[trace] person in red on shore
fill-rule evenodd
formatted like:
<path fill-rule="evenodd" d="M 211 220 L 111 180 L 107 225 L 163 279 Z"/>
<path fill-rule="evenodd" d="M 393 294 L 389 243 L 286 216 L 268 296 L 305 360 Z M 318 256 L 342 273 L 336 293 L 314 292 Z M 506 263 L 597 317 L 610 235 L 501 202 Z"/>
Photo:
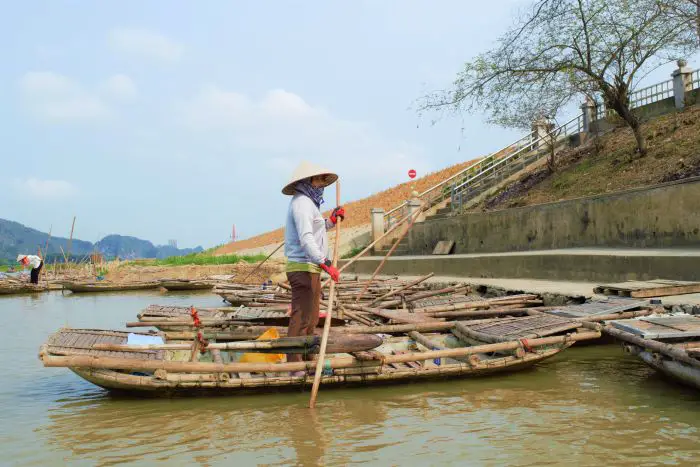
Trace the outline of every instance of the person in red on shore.
<path fill-rule="evenodd" d="M 321 290 L 320 272 L 325 271 L 335 282 L 339 281 L 339 272 L 328 258 L 328 246 L 327 231 L 334 227 L 339 220 L 344 220 L 345 212 L 342 206 L 335 207 L 327 220 L 322 217 L 320 207 L 323 202 L 323 189 L 337 180 L 338 176 L 334 173 L 308 162 L 302 162 L 295 170 L 288 184 L 283 188 L 282 193 L 292 197 L 288 211 L 285 232 L 285 254 L 287 258 L 286 273 L 292 290 L 291 311 L 288 332 L 289 337 L 313 335 L 319 321 Z M 301 354 L 287 354 L 287 362 L 299 362 L 303 359 Z M 303 376 L 305 371 L 293 372 L 291 376 Z"/>
<path fill-rule="evenodd" d="M 38 284 L 39 280 L 39 275 L 41 270 L 43 266 L 43 260 L 39 256 L 33 255 L 21 255 L 21 254 L 17 256 L 17 261 L 24 267 L 31 266 L 30 279 L 30 283 L 34 284 Z"/>

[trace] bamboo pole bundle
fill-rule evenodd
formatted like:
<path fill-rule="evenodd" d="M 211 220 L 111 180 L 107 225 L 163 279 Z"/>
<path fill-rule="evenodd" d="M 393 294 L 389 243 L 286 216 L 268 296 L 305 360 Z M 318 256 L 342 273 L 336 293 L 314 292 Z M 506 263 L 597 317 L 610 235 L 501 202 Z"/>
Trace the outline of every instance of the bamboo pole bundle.
<path fill-rule="evenodd" d="M 46 344 L 40 350 L 40 357 L 45 367 L 103 368 L 110 369 L 155 371 L 160 369 L 176 373 L 220 373 L 243 372 L 282 372 L 308 370 L 317 366 L 317 362 L 309 361 L 281 363 L 233 363 L 219 364 L 211 362 L 182 362 L 162 360 L 147 360 L 87 355 L 57 356 L 49 355 Z M 494 344 L 489 344 L 432 351 L 391 355 L 385 355 L 380 363 L 385 364 L 415 362 L 444 358 L 466 357 L 473 354 L 508 351 L 520 348 L 523 344 L 517 340 Z M 554 336 L 527 340 L 530 348 L 555 345 L 568 345 L 579 341 L 599 338 L 601 334 L 595 331 L 589 331 L 569 334 L 564 336 Z M 337 357 L 321 363 L 334 369 L 341 368 L 361 367 L 373 362 L 357 360 L 353 357 Z M 700 365 L 700 361 L 696 361 L 696 365 Z"/>
<path fill-rule="evenodd" d="M 367 246 L 360 252 L 339 268 L 339 272 L 343 272 L 347 268 L 363 256 L 369 251 L 378 243 L 392 233 L 405 222 L 411 218 L 411 213 L 398 221 L 395 225 L 391 227 L 382 235 Z M 322 284 L 322 288 L 327 287 L 330 280 L 329 278 Z"/>
<path fill-rule="evenodd" d="M 358 295 L 355 301 L 359 302 L 367 290 L 381 270 L 388 259 L 393 253 L 405 236 L 410 230 L 418 217 L 422 214 L 423 210 L 422 207 L 412 214 L 410 221 L 391 247 L 388 251 L 371 276 L 367 284 Z"/>
<path fill-rule="evenodd" d="M 411 302 L 439 295 L 454 293 L 460 293 L 469 290 L 470 286 L 467 284 L 461 284 L 445 288 L 412 295 L 411 297 L 406 298 L 406 302 Z M 386 308 L 402 304 L 402 300 L 392 300 L 390 301 L 382 302 L 377 305 L 381 308 Z"/>
<path fill-rule="evenodd" d="M 405 291 L 419 284 L 432 277 L 433 277 L 434 273 L 431 273 L 418 279 L 396 290 L 391 291 L 381 296 L 376 298 L 368 304 L 371 306 L 377 303 L 390 297 Z"/>

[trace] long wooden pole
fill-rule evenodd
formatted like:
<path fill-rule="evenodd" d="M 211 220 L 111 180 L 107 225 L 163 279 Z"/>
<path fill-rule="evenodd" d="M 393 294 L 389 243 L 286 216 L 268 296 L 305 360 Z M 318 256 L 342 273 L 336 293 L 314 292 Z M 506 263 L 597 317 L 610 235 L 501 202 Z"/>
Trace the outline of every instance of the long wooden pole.
<path fill-rule="evenodd" d="M 261 262 L 241 281 L 243 283 L 251 276 L 268 260 L 286 243 L 284 241 L 279 245 Z"/>
<path fill-rule="evenodd" d="M 347 268 L 363 256 L 372 248 L 378 243 L 391 234 L 395 230 L 402 225 L 411 218 L 411 213 L 400 220 L 388 230 L 378 238 L 365 247 L 364 249 L 339 268 L 339 272 L 343 272 Z M 327 286 L 330 280 L 331 279 L 327 279 L 322 285 L 323 289 Z"/>
<path fill-rule="evenodd" d="M 70 261 L 70 257 L 71 251 L 72 241 L 74 230 L 75 223 L 76 219 L 75 215 L 73 218 L 70 235 L 67 247 L 67 253 L 68 261 Z"/>
<path fill-rule="evenodd" d="M 48 249 L 49 243 L 52 233 L 52 226 L 51 224 L 48 234 L 47 239 L 45 245 L 43 258 L 41 259 L 45 259 L 48 254 Z"/>
<path fill-rule="evenodd" d="M 381 270 L 388 259 L 392 254 L 402 240 L 409 231 L 414 224 L 416 220 L 420 215 L 423 209 L 418 209 L 412 216 L 409 223 L 405 228 L 401 234 L 396 240 L 377 267 L 372 275 L 360 293 L 356 298 L 355 303 L 359 302 L 364 295 L 367 290 L 373 282 L 375 278 Z"/>
<path fill-rule="evenodd" d="M 326 317 L 324 324 L 321 344 L 317 362 L 309 405 L 310 408 L 314 408 L 316 403 L 317 396 L 322 374 L 325 357 L 332 314 L 333 305 L 335 297 L 335 281 L 332 281 L 330 287 Z M 335 268 L 337 265 L 341 231 L 340 226 L 341 222 L 339 220 L 335 226 L 335 238 L 332 264 Z M 340 184 L 338 180 L 336 183 L 336 206 L 340 206 Z"/>

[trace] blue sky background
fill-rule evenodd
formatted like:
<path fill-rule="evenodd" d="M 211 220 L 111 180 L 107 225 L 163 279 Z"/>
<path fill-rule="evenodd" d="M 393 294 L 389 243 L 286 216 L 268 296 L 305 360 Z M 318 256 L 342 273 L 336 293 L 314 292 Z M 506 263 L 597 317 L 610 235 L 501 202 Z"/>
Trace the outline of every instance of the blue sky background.
<path fill-rule="evenodd" d="M 463 62 L 489 47 L 512 21 L 516 10 L 530 2 L 522 0 L 487 2 L 444 0 L 437 2 L 402 0 L 338 2 L 334 1 L 236 2 L 225 1 L 15 2 L 6 4 L 0 23 L 0 133 L 3 143 L 0 155 L 0 216 L 67 237 L 73 215 L 77 215 L 75 237 L 93 242 L 110 233 L 138 236 L 160 244 L 176 238 L 180 247 L 200 245 L 208 247 L 228 240 L 234 222 L 239 236 L 246 237 L 283 225 L 287 201 L 280 191 L 297 162 L 305 158 L 338 171 L 343 181 L 343 199 L 347 201 L 364 197 L 407 179 L 406 171 L 413 167 L 420 175 L 499 149 L 522 135 L 486 124 L 483 114 L 445 119 L 431 126 L 431 117 L 418 117 L 413 102 L 428 91 L 448 86 Z M 670 65 L 647 77 L 648 83 L 667 78 L 674 67 Z"/>

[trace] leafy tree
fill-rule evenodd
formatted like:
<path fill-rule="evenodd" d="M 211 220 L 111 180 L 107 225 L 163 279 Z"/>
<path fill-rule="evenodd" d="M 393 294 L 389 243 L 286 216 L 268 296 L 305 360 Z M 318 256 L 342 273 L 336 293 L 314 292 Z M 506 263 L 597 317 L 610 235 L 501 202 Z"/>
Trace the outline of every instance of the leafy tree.
<path fill-rule="evenodd" d="M 646 153 L 645 141 L 641 132 L 641 121 L 631 107 L 629 96 L 632 89 L 644 75 L 655 68 L 687 54 L 692 49 L 687 37 L 695 33 L 685 23 L 671 19 L 669 6 L 657 0 L 537 0 L 498 41 L 494 48 L 467 62 L 450 89 L 426 95 L 420 105 L 420 110 L 438 110 L 467 111 L 475 109 L 485 110 L 490 116 L 489 121 L 504 126 L 521 127 L 525 116 L 544 115 L 553 116 L 576 97 L 601 95 L 606 108 L 616 113 L 633 131 L 640 156 Z"/>

